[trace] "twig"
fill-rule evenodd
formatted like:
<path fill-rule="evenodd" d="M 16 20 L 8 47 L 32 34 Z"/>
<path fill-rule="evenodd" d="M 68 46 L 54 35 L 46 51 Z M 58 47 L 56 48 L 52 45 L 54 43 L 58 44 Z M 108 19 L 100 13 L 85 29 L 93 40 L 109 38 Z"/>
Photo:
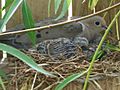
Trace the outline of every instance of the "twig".
<path fill-rule="evenodd" d="M 65 79 L 59 72 L 55 71 L 55 73 L 59 75 L 62 79 Z"/>
<path fill-rule="evenodd" d="M 32 87 L 31 85 L 31 90 L 33 90 L 35 83 L 37 76 L 37 72 L 36 72 L 34 77 Z"/>
<path fill-rule="evenodd" d="M 77 64 L 73 62 L 65 62 L 67 63 L 63 63 L 54 68 L 53 71 L 56 70 L 56 69 L 61 67 L 62 66 L 72 64 Z"/>
<path fill-rule="evenodd" d="M 16 87 L 16 90 L 18 90 L 18 81 L 17 79 L 15 83 Z M 15 67 L 17 68 L 17 62 L 15 60 Z M 15 75 L 17 75 L 17 70 L 16 68 L 15 71 Z"/>
<path fill-rule="evenodd" d="M 94 80 L 92 80 L 94 84 L 98 87 L 99 90 L 103 90 L 101 86 L 100 87 L 100 83 L 99 85 L 98 82 Z"/>
<path fill-rule="evenodd" d="M 42 90 L 49 90 L 55 85 L 59 83 L 60 82 L 56 82 L 50 85 L 44 89 Z"/>
<path fill-rule="evenodd" d="M 17 34 L 29 32 L 33 31 L 37 31 L 46 29 L 55 27 L 67 24 L 73 22 L 75 22 L 86 19 L 93 16 L 98 15 L 98 14 L 106 12 L 112 9 L 116 8 L 120 6 L 120 2 L 112 6 L 105 9 L 99 11 L 93 14 L 90 14 L 83 17 L 71 20 L 58 23 L 44 26 L 40 27 L 39 27 L 28 29 L 16 31 L 6 32 L 0 33 L 0 37 L 1 36 L 12 34 Z"/>
<path fill-rule="evenodd" d="M 39 85 L 34 88 L 34 90 L 38 90 L 38 88 L 39 88 L 44 84 L 45 80 L 43 81 L 39 84 Z"/>
<path fill-rule="evenodd" d="M 119 30 L 118 23 L 118 19 L 116 19 L 116 30 L 118 42 L 119 49 L 120 47 L 120 39 Z"/>

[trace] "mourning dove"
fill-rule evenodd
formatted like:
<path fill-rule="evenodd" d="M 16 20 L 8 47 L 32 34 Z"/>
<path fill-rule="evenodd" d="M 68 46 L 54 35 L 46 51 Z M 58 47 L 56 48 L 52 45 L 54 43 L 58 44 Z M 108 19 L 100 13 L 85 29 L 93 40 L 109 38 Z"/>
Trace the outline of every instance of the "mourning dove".
<path fill-rule="evenodd" d="M 79 48 L 78 50 L 78 45 L 81 46 L 88 46 L 89 42 L 92 41 L 97 40 L 95 39 L 99 38 L 100 34 L 100 32 L 105 30 L 107 28 L 105 20 L 101 17 L 97 16 L 93 16 L 95 17 L 92 17 L 88 19 L 80 21 L 81 22 L 77 22 L 77 24 L 80 23 L 78 24 L 82 25 L 82 30 L 79 26 L 78 30 L 80 30 L 80 32 L 74 36 L 70 36 L 72 37 L 66 36 L 63 36 L 66 38 L 60 38 L 52 40 L 46 40 L 38 44 L 37 49 L 37 51 L 40 51 L 38 52 L 42 54 L 46 54 L 48 55 L 54 59 L 62 59 L 62 58 L 66 59 L 70 58 L 79 54 L 78 52 Z M 87 49 L 87 52 L 92 53 L 92 51 L 88 51 Z M 74 27 L 73 31 L 75 29 Z M 70 38 L 68 40 L 68 37 Z M 91 55 L 90 53 L 89 55 Z M 85 51 L 86 53 L 86 50 Z"/>
<path fill-rule="evenodd" d="M 85 37 L 90 41 L 94 40 L 100 33 L 102 31 L 106 30 L 107 26 L 106 28 L 106 23 L 104 19 L 102 17 L 98 16 L 93 16 L 93 17 L 80 21 L 71 23 L 69 24 L 57 27 L 43 30 L 42 32 L 41 30 L 39 34 L 38 32 L 38 36 L 41 36 L 37 38 L 39 38 L 39 40 L 41 40 L 54 39 L 62 37 L 67 38 L 76 37 L 74 36 L 78 35 L 82 37 Z"/>
<path fill-rule="evenodd" d="M 72 38 L 77 36 L 81 37 L 85 37 L 88 41 L 92 41 L 99 36 L 101 31 L 104 31 L 107 27 L 106 28 L 106 23 L 104 19 L 102 17 L 98 16 L 92 16 L 94 17 L 87 18 L 87 19 L 75 22 L 74 22 L 67 24 L 55 27 L 46 29 L 40 31 L 36 31 L 37 43 L 40 43 L 42 41 L 51 39 L 64 38 Z M 24 46 L 26 48 L 30 48 L 32 46 L 31 42 L 27 36 L 25 35 L 27 34 L 22 34 L 24 35 L 16 35 L 12 36 L 14 35 L 4 36 L 0 36 L 0 42 L 6 43 L 11 45 L 17 48 L 22 48 Z M 51 22 L 49 23 L 47 21 L 43 21 L 35 26 L 40 26 L 45 25 L 45 24 L 45 23 L 50 24 Z M 56 23 L 56 21 L 52 20 L 53 23 Z M 44 22 L 45 22 L 43 25 L 42 22 Z"/>

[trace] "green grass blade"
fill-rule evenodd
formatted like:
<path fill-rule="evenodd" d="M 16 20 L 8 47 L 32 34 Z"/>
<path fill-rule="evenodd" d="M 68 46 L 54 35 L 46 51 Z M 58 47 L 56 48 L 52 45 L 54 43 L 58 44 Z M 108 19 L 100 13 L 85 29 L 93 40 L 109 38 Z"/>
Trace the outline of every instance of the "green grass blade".
<path fill-rule="evenodd" d="M 56 14 L 60 6 L 62 0 L 54 0 L 55 8 L 55 14 Z"/>
<path fill-rule="evenodd" d="M 101 59 L 105 54 L 106 56 L 106 51 L 104 50 L 99 50 L 96 57 L 96 60 Z M 90 60 L 91 62 L 91 58 L 92 60 L 94 53 L 91 57 L 90 55 Z"/>
<path fill-rule="evenodd" d="M 1 77 L 0 78 L 0 83 L 1 85 L 3 90 L 7 90 L 6 89 Z"/>
<path fill-rule="evenodd" d="M 22 10 L 23 20 L 25 28 L 28 28 L 26 29 L 35 27 L 35 23 L 33 19 L 32 13 L 30 9 L 31 8 L 29 8 L 27 3 L 26 0 L 23 0 L 22 6 Z M 28 34 L 27 32 L 28 36 L 33 44 L 34 46 L 36 42 L 36 33 L 34 32 L 28 32 Z"/>
<path fill-rule="evenodd" d="M 6 13 L 4 17 L 3 16 L 3 21 L 0 27 L 0 32 L 2 32 L 3 27 L 6 25 L 9 20 L 13 15 L 19 6 L 22 2 L 24 0 L 14 0 L 11 6 L 7 12 Z"/>
<path fill-rule="evenodd" d="M 89 0 L 88 6 L 92 11 L 94 9 L 97 4 L 99 0 Z"/>
<path fill-rule="evenodd" d="M 74 75 L 69 76 L 62 81 L 61 83 L 56 86 L 55 90 L 62 90 L 66 85 L 75 80 L 78 78 L 79 78 L 86 73 L 88 72 L 86 71 L 85 71 L 81 73 L 72 74 Z"/>
<path fill-rule="evenodd" d="M 111 50 L 118 51 L 120 51 L 120 48 L 116 46 L 109 44 L 107 44 L 106 47 L 107 48 Z"/>
<path fill-rule="evenodd" d="M 73 0 L 64 0 L 63 6 L 62 10 L 60 14 L 56 19 L 57 20 L 58 20 L 63 17 L 66 13 L 68 9 L 70 4 L 72 1 Z"/>
<path fill-rule="evenodd" d="M 2 43 L 0 43 L 0 50 L 5 51 L 10 54 L 16 57 L 21 60 L 28 65 L 39 72 L 44 73 L 42 74 L 53 76 L 52 74 L 41 68 L 36 64 L 32 58 L 26 55 L 22 52 L 12 47 Z"/>
<path fill-rule="evenodd" d="M 100 59 L 107 53 L 103 50 L 99 50 L 97 55 L 96 58 L 96 59 Z"/>

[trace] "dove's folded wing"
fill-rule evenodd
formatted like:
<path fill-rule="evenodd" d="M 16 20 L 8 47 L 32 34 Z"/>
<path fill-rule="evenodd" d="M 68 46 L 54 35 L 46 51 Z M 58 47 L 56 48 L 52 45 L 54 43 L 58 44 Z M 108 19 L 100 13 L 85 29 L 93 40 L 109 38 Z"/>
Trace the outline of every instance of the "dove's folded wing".
<path fill-rule="evenodd" d="M 37 44 L 38 43 L 40 43 L 42 41 L 51 39 L 64 38 L 70 38 L 78 36 L 83 37 L 87 39 L 89 41 L 96 39 L 99 35 L 101 31 L 105 30 L 107 28 L 102 28 L 106 26 L 106 22 L 105 21 L 102 17 L 98 16 L 95 16 L 81 21 L 75 22 L 74 22 L 67 24 L 46 29 L 38 31 L 36 31 Z M 0 42 L 2 42 L 7 43 L 11 45 L 13 44 L 13 46 L 19 46 L 19 44 L 22 44 L 24 46 L 28 47 L 28 48 L 32 46 L 32 44 L 27 35 L 28 34 L 21 34 L 19 35 L 14 35 L 0 36 Z M 46 24 L 47 24 L 47 25 L 51 23 L 57 23 L 57 21 L 51 20 L 53 21 L 49 20 L 47 22 L 47 20 L 45 21 L 41 21 L 41 22 L 36 24 L 36 26 L 42 26 Z M 17 29 L 16 28 L 13 30 L 18 30 L 23 29 L 24 29 L 24 27 L 22 24 L 21 26 L 17 26 Z"/>
<path fill-rule="evenodd" d="M 39 32 L 36 34 L 39 36 L 39 40 L 55 39 L 63 37 L 63 38 L 67 38 L 76 37 L 74 36 L 79 35 L 77 34 L 82 32 L 82 25 L 80 23 L 74 22 L 75 23 L 71 23 L 66 25 L 59 26 L 52 28 L 46 29 Z"/>

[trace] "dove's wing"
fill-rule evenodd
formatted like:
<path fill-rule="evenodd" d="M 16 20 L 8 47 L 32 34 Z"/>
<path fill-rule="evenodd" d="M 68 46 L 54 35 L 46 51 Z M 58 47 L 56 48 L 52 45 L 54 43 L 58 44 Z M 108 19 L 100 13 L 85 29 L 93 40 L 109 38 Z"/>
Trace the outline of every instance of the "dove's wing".
<path fill-rule="evenodd" d="M 0 43 L 4 43 L 12 46 L 16 48 L 23 49 L 27 49 L 31 47 L 32 47 L 32 43 L 31 42 L 27 36 L 26 34 L 22 35 L 10 35 L 4 36 L 0 36 Z"/>
<path fill-rule="evenodd" d="M 75 22 L 73 23 L 72 23 L 61 26 L 56 27 L 43 30 L 39 32 L 36 32 L 37 42 L 38 43 L 45 40 L 52 39 L 56 39 L 61 37 L 68 38 L 75 37 L 77 34 L 82 32 L 82 25 L 79 23 Z M 19 47 L 22 45 L 20 44 L 30 46 L 32 45 L 31 42 L 26 34 L 22 34 L 20 35 L 14 35 L 0 36 L 0 42 L 15 46 L 15 47 Z M 11 31 L 15 31 L 20 29 L 24 29 L 24 26 L 22 25 L 18 26 L 17 27 L 12 29 Z M 36 26 L 40 25 L 40 23 L 36 25 Z"/>
<path fill-rule="evenodd" d="M 52 28 L 46 29 L 39 31 L 36 32 L 37 42 L 37 43 L 41 43 L 39 42 L 50 39 L 65 38 L 70 38 L 75 37 L 79 35 L 81 37 L 85 37 L 89 41 L 93 40 L 97 38 L 100 31 L 104 30 L 106 29 L 102 29 L 104 28 L 102 27 L 106 25 L 105 21 L 102 17 L 98 16 L 95 16 L 81 21 L 79 22 L 75 22 L 59 26 L 54 27 Z M 26 35 L 27 34 L 22 34 L 20 35 L 16 35 L 6 36 L 4 37 L 0 36 L 0 42 L 2 41 L 6 42 L 4 41 L 9 41 L 10 43 L 13 42 L 16 44 L 17 43 L 22 43 L 22 44 L 27 46 L 25 47 L 32 46 L 31 42 Z M 53 21 L 49 20 L 47 21 L 41 21 L 41 22 L 36 24 L 36 26 L 43 26 L 47 24 L 48 25 L 52 23 L 56 23 L 58 21 L 51 20 Z M 23 26 L 22 28 L 24 28 Z M 21 30 L 21 27 L 20 28 Z"/>
<path fill-rule="evenodd" d="M 68 38 L 74 37 L 83 31 L 82 28 L 83 30 L 82 24 L 75 22 L 74 23 L 66 24 L 68 25 L 59 26 L 52 28 L 43 30 L 39 32 L 38 32 L 36 36 L 38 36 L 38 40 L 42 40 L 41 41 L 49 39 L 56 39 L 61 37 Z"/>

